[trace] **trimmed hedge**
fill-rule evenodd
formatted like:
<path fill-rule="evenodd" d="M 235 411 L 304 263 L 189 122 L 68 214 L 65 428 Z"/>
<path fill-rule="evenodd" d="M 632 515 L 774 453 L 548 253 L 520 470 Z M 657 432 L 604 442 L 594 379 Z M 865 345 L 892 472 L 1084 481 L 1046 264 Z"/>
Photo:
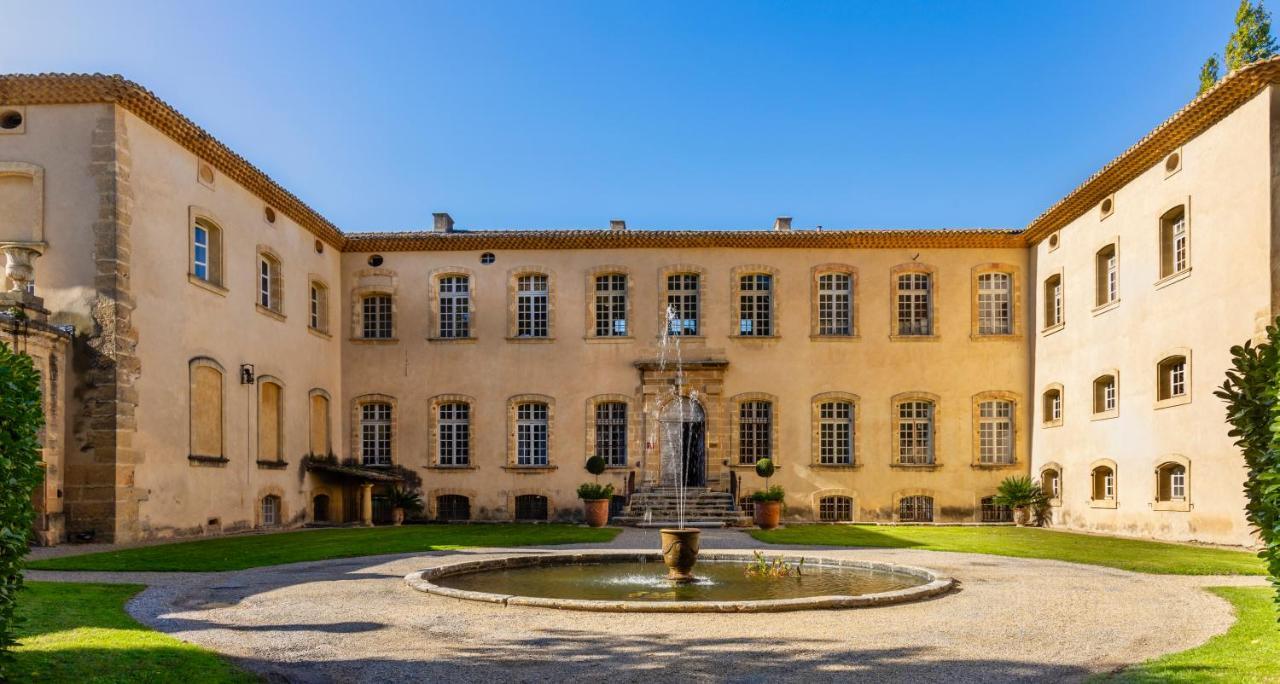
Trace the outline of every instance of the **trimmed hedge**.
<path fill-rule="evenodd" d="M 33 521 L 32 491 L 44 477 L 40 462 L 39 432 L 44 422 L 41 403 L 40 378 L 29 356 L 15 352 L 0 341 L 0 661 L 10 659 L 9 649 L 16 643 L 14 613 L 17 597 L 22 585 L 22 560 L 28 551 Z"/>

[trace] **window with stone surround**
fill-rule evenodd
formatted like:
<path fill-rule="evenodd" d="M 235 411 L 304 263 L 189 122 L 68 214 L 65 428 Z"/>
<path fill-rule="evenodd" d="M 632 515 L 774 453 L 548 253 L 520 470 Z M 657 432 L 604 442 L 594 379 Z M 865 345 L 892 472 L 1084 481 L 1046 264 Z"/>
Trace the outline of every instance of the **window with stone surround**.
<path fill-rule="evenodd" d="M 700 335 L 700 275 L 696 273 L 679 273 L 667 275 L 666 280 L 667 327 L 669 335 L 694 336 Z"/>
<path fill-rule="evenodd" d="M 394 337 L 393 303 L 391 295 L 386 293 L 373 293 L 364 295 L 360 300 L 361 312 L 361 338 L 371 340 L 388 340 Z"/>
<path fill-rule="evenodd" d="M 773 410 L 773 402 L 764 400 L 747 400 L 738 403 L 738 463 L 745 465 L 755 464 L 760 459 L 772 457 Z"/>
<path fill-rule="evenodd" d="M 387 466 L 392 465 L 393 415 L 391 403 L 374 401 L 360 405 L 360 450 L 362 463 L 366 466 Z"/>
<path fill-rule="evenodd" d="M 977 422 L 978 463 L 984 465 L 1006 465 L 1015 463 L 1015 401 L 1007 398 L 997 398 L 997 392 L 986 395 L 980 395 L 975 401 L 976 405 L 975 418 Z"/>
<path fill-rule="evenodd" d="M 933 522 L 934 500 L 931 496 L 915 495 L 913 496 L 905 496 L 900 499 L 898 509 L 898 517 L 900 522 Z"/>
<path fill-rule="evenodd" d="M 319 389 L 313 389 L 309 394 L 309 450 L 311 455 L 324 456 L 332 453 L 330 425 L 330 397 L 326 391 Z"/>
<path fill-rule="evenodd" d="M 1093 468 L 1091 472 L 1091 500 L 1096 501 L 1114 501 L 1116 497 L 1116 479 L 1114 467 L 1109 465 L 1100 465 Z"/>
<path fill-rule="evenodd" d="M 1095 417 L 1110 417 L 1118 413 L 1118 383 L 1117 376 L 1113 371 L 1099 376 L 1093 382 L 1093 413 Z"/>
<path fill-rule="evenodd" d="M 190 381 L 189 414 L 189 455 L 200 458 L 217 459 L 224 458 L 224 369 L 215 361 L 205 357 L 192 359 L 189 365 Z"/>
<path fill-rule="evenodd" d="M 516 405 L 516 466 L 548 466 L 548 439 L 549 417 L 547 404 L 539 402 L 524 402 Z"/>
<path fill-rule="evenodd" d="M 466 521 L 471 519 L 470 500 L 468 496 L 453 494 L 447 494 L 436 497 L 436 519 L 440 521 Z"/>
<path fill-rule="evenodd" d="M 1061 471 L 1056 467 L 1045 467 L 1041 472 L 1041 486 L 1044 493 L 1050 500 L 1051 503 L 1061 499 Z"/>
<path fill-rule="evenodd" d="M 1119 300 L 1119 294 L 1118 251 L 1115 243 L 1111 243 L 1100 249 L 1095 256 L 1095 274 L 1096 278 L 1095 291 L 1095 306 L 1101 307 Z"/>
<path fill-rule="evenodd" d="M 997 504 L 993 495 L 980 499 L 980 522 L 989 523 L 1004 523 L 1013 522 L 1013 512 L 1010 507 Z"/>
<path fill-rule="evenodd" d="M 514 517 L 516 521 L 546 521 L 549 517 L 549 508 L 547 496 L 532 494 L 523 494 L 514 497 L 515 508 Z"/>
<path fill-rule="evenodd" d="M 811 336 L 828 338 L 851 337 L 857 334 L 855 327 L 855 304 L 856 270 L 851 266 L 840 264 L 824 264 L 813 268 L 813 297 L 812 308 L 813 322 Z"/>
<path fill-rule="evenodd" d="M 774 335 L 773 314 L 773 278 L 770 274 L 754 273 L 739 276 L 736 281 L 738 309 L 736 336 L 756 336 L 765 337 Z"/>
<path fill-rule="evenodd" d="M 901 465 L 931 465 L 935 463 L 934 442 L 935 402 L 920 398 L 914 398 L 895 402 L 896 462 Z"/>
<path fill-rule="evenodd" d="M 1185 205 L 1180 205 L 1165 213 L 1160 220 L 1160 277 L 1165 278 L 1180 274 L 1190 269 L 1189 252 L 1189 238 Z"/>
<path fill-rule="evenodd" d="M 853 401 L 843 400 L 823 401 L 818 404 L 819 424 L 819 463 L 825 465 L 854 465 L 854 445 L 855 405 Z"/>
<path fill-rule="evenodd" d="M 824 522 L 853 522 L 853 498 L 839 495 L 822 497 L 819 501 L 819 521 Z"/>
<path fill-rule="evenodd" d="M 325 333 L 329 332 L 329 304 L 328 287 L 318 280 L 311 280 L 309 288 L 309 327 L 318 332 Z"/>
<path fill-rule="evenodd" d="M 265 378 L 260 376 L 257 383 L 258 389 L 258 431 L 257 460 L 261 462 L 268 461 L 279 462 L 283 461 L 284 452 L 283 443 L 283 389 L 280 383 L 273 378 Z"/>
<path fill-rule="evenodd" d="M 258 256 L 257 287 L 257 303 L 261 308 L 277 314 L 283 313 L 283 286 L 281 261 L 278 256 L 261 250 Z"/>
<path fill-rule="evenodd" d="M 1010 273 L 992 272 L 977 275 L 978 335 L 1013 335 L 1012 303 L 1013 299 L 1013 277 Z"/>
<path fill-rule="evenodd" d="M 607 273 L 594 276 L 594 337 L 627 337 L 630 333 L 628 326 L 628 279 L 625 273 Z"/>
<path fill-rule="evenodd" d="M 1043 327 L 1048 330 L 1064 324 L 1064 302 L 1063 279 L 1061 274 L 1053 274 L 1044 281 L 1043 312 Z"/>
<path fill-rule="evenodd" d="M 608 466 L 617 467 L 625 466 L 627 462 L 627 419 L 628 407 L 625 402 L 613 401 L 606 401 L 595 404 L 594 455 L 602 457 Z"/>
<path fill-rule="evenodd" d="M 261 525 L 264 527 L 274 527 L 280 525 L 281 500 L 279 496 L 273 495 L 266 495 L 261 500 Z"/>
<path fill-rule="evenodd" d="M 223 283 L 222 264 L 222 229 L 208 218 L 197 218 L 192 221 L 191 234 L 192 249 L 190 274 L 200 280 L 220 287 Z"/>
<path fill-rule="evenodd" d="M 936 269 L 932 266 L 916 262 L 897 265 L 890 270 L 891 278 L 891 339 L 933 339 L 937 333 L 936 292 L 937 285 L 935 277 Z"/>
<path fill-rule="evenodd" d="M 516 277 L 515 326 L 515 338 L 549 338 L 549 280 L 547 275 L 539 273 L 528 273 Z"/>
<path fill-rule="evenodd" d="M 1169 356 L 1160 361 L 1157 366 L 1157 398 L 1160 403 L 1172 403 L 1176 400 L 1184 400 L 1188 397 L 1189 389 L 1189 368 L 1187 357 L 1179 354 Z"/>
<path fill-rule="evenodd" d="M 1169 462 L 1161 465 L 1157 470 L 1157 491 L 1156 502 L 1183 502 L 1187 500 L 1187 469 L 1182 463 Z"/>
<path fill-rule="evenodd" d="M 471 441 L 471 417 L 470 404 L 463 401 L 450 401 L 440 403 L 437 407 L 438 455 L 438 466 L 466 466 L 470 465 Z"/>
<path fill-rule="evenodd" d="M 467 275 L 443 275 L 437 281 L 438 297 L 438 337 L 444 339 L 454 339 L 469 338 L 471 334 L 471 281 Z"/>

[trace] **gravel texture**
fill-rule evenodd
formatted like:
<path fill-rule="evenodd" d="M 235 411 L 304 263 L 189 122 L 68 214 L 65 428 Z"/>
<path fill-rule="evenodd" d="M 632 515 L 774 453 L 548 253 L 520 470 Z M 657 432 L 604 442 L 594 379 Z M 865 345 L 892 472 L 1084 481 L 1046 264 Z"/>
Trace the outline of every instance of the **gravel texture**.
<path fill-rule="evenodd" d="M 424 594 L 405 585 L 406 574 L 448 561 L 547 552 L 529 549 L 473 550 L 313 562 L 228 573 L 180 575 L 154 585 L 131 602 L 130 613 L 152 627 L 227 654 L 241 666 L 279 682 L 492 681 L 693 681 L 1019 681 L 1074 680 L 1194 646 L 1227 629 L 1234 619 L 1230 604 L 1194 587 L 1233 584 L 1264 584 L 1263 578 L 1167 577 L 1059 562 L 900 549 L 812 550 L 804 555 L 883 561 L 930 568 L 960 580 L 959 590 L 928 601 L 877 608 L 774 614 L 607 614 L 495 605 Z M 557 547 L 655 549 L 657 531 L 628 530 L 610 544 Z M 738 531 L 705 533 L 703 548 L 750 548 L 762 546 Z M 98 580 L 140 581 L 134 573 L 92 573 Z M 45 573 L 41 580 L 90 573 Z"/>

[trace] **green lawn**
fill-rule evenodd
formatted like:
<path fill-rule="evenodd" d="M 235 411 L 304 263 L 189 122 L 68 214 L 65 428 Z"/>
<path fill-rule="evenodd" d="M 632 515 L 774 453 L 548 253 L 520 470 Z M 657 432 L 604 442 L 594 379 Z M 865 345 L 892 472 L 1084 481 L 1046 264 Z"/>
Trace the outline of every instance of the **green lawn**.
<path fill-rule="evenodd" d="M 137 585 L 72 584 L 29 582 L 19 595 L 17 613 L 23 620 L 18 629 L 19 643 L 14 652 L 14 661 L 2 670 L 14 682 L 37 681 L 91 683 L 137 682 L 160 683 L 191 683 L 253 682 L 258 680 L 239 670 L 212 652 L 143 627 L 124 612 L 124 603 L 145 587 Z"/>
<path fill-rule="evenodd" d="M 1247 683 L 1280 681 L 1280 626 L 1277 622 L 1277 612 L 1272 602 L 1273 592 L 1270 588 L 1254 587 L 1220 587 L 1209 590 L 1232 602 L 1238 619 L 1226 633 L 1213 638 L 1200 647 L 1159 658 L 1098 680 L 1140 683 L 1157 682 L 1220 682 Z"/>
<path fill-rule="evenodd" d="M 979 553 L 1014 557 L 1050 559 L 1097 565 L 1144 573 L 1199 575 L 1266 575 L 1262 561 L 1252 553 L 1214 548 L 1052 531 L 1038 528 L 989 527 L 827 525 L 796 525 L 769 531 L 752 530 L 752 536 L 765 543 L 856 547 L 884 547 Z"/>
<path fill-rule="evenodd" d="M 257 535 L 232 536 L 49 559 L 30 563 L 29 568 L 43 570 L 143 571 L 226 571 L 297 562 L 373 555 L 455 549 L 469 547 L 502 547 L 578 543 L 609 542 L 620 532 L 616 529 L 604 528 L 595 529 L 570 525 L 487 524 L 483 525 L 411 525 L 396 527 L 325 529 Z"/>

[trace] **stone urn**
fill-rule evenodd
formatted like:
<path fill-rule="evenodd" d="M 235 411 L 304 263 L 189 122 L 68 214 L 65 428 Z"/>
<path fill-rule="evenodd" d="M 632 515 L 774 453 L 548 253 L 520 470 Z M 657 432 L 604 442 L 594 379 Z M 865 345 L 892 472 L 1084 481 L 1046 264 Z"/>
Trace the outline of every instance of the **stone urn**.
<path fill-rule="evenodd" d="M 392 514 L 393 525 L 398 526 L 402 525 L 406 516 L 406 512 L 404 508 L 400 507 L 393 507 Z"/>
<path fill-rule="evenodd" d="M 1023 527 L 1028 525 L 1030 521 L 1030 507 L 1014 507 L 1013 512 L 1014 522 L 1017 527 Z"/>
<path fill-rule="evenodd" d="M 667 578 L 678 583 L 691 582 L 695 579 L 692 572 L 699 551 L 700 533 L 698 529 L 681 528 L 683 529 L 660 529 L 663 560 L 669 570 Z"/>
<path fill-rule="evenodd" d="M 756 519 L 757 525 L 762 529 L 768 530 L 777 528 L 780 524 L 781 508 L 781 501 L 761 501 L 755 503 Z"/>
<path fill-rule="evenodd" d="M 599 528 L 605 526 L 608 521 L 610 499 L 596 499 L 594 500 L 584 500 L 585 517 L 587 525 L 593 528 Z"/>

